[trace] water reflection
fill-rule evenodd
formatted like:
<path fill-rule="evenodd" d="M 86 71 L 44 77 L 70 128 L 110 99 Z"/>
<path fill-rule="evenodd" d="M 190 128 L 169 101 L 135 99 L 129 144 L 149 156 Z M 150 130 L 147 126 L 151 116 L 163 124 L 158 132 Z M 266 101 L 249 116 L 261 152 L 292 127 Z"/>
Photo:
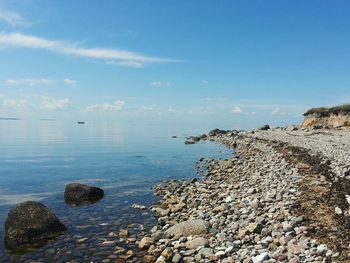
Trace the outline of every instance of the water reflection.
<path fill-rule="evenodd" d="M 40 139 L 40 143 L 46 145 L 50 144 L 51 143 L 59 143 L 63 144 L 64 143 L 68 143 L 68 132 L 67 130 L 61 122 L 53 121 L 46 121 L 44 122 L 40 122 L 38 127 L 39 129 Z"/>
<path fill-rule="evenodd" d="M 27 194 L 15 194 L 9 195 L 1 194 L 0 192 L 0 206 L 3 205 L 14 205 L 22 202 L 31 201 L 39 201 L 44 200 L 44 199 L 57 194 L 56 192 L 41 192 L 43 193 Z"/>
<path fill-rule="evenodd" d="M 88 122 L 81 126 L 76 123 L 65 123 L 57 121 L 28 123 L 23 121 L 0 123 L 0 240 L 3 240 L 3 226 L 7 213 L 11 207 L 18 203 L 30 200 L 41 201 L 56 213 L 70 228 L 65 237 L 61 240 L 40 250 L 41 256 L 47 257 L 47 251 L 54 246 L 58 249 L 68 250 L 73 249 L 86 259 L 91 259 L 89 253 L 96 248 L 96 243 L 101 236 L 117 229 L 119 225 L 133 222 L 148 223 L 138 213 L 139 211 L 130 210 L 130 205 L 134 202 L 149 206 L 153 199 L 151 187 L 165 178 L 179 179 L 190 178 L 196 176 L 193 165 L 201 157 L 226 157 L 230 152 L 218 145 L 211 143 L 201 143 L 189 146 L 185 146 L 182 138 L 170 138 L 175 133 L 167 127 L 143 127 L 113 123 L 98 125 Z M 105 190 L 105 196 L 101 201 L 90 206 L 76 207 L 67 206 L 64 202 L 64 189 L 66 184 L 74 182 L 100 187 Z M 78 250 L 75 238 L 78 234 L 92 237 L 90 247 L 85 251 Z M 109 222 L 116 219 L 119 223 L 102 233 L 96 223 Z M 2 255 L 8 259 L 2 243 L 0 241 L 0 263 Z M 88 228 L 82 230 L 75 226 L 86 225 L 87 221 L 92 221 Z M 36 258 L 39 252 L 33 252 L 28 258 Z M 67 261 L 74 260 L 74 256 L 67 256 Z"/>

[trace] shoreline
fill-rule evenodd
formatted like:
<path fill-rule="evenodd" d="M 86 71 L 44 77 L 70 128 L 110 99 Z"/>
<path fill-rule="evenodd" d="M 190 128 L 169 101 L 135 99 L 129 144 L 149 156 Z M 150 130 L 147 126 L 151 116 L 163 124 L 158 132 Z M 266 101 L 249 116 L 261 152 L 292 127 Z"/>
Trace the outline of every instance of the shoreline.
<path fill-rule="evenodd" d="M 350 144 L 350 129 L 298 129 L 293 127 L 246 131 L 224 131 L 216 129 L 205 135 L 188 137 L 195 142 L 207 140 L 219 143 L 236 152 L 227 159 L 213 158 L 201 158 L 194 164 L 196 174 L 192 179 L 178 180 L 166 180 L 152 187 L 154 197 L 160 203 L 149 205 L 140 200 L 127 208 L 140 219 L 139 223 L 112 227 L 107 223 L 98 244 L 93 245 L 95 253 L 103 263 L 119 262 L 156 262 L 160 263 L 177 262 L 219 262 L 223 263 L 238 262 L 250 263 L 271 262 L 349 262 L 350 220 L 350 160 L 349 150 Z M 87 238 L 82 235 L 77 240 L 79 247 L 86 247 Z M 58 239 L 58 244 L 63 242 L 69 235 Z"/>
<path fill-rule="evenodd" d="M 202 179 L 189 181 L 169 181 L 155 187 L 155 194 L 162 197 L 160 205 L 151 207 L 158 216 L 158 223 L 140 242 L 145 253 L 144 262 L 255 262 L 349 262 L 349 204 L 346 197 L 350 180 L 343 176 L 350 169 L 350 161 L 345 153 L 350 145 L 350 134 L 348 130 L 297 130 L 285 128 L 265 131 L 243 132 L 234 131 L 223 134 L 215 134 L 207 138 L 223 143 L 230 148 L 236 148 L 236 155 L 228 160 L 206 159 L 207 172 Z M 168 235 L 169 229 L 173 229 L 183 222 L 191 223 L 191 220 L 201 220 L 208 223 L 208 227 L 200 232 L 196 231 L 184 233 L 174 236 Z"/>

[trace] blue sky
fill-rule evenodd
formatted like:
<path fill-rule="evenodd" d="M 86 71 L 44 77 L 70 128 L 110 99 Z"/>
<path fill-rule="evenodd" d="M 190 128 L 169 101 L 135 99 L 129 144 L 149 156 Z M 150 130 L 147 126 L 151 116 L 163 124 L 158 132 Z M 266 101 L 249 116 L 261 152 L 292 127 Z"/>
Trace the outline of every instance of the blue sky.
<path fill-rule="evenodd" d="M 314 106 L 328 106 L 350 102 L 350 18 L 348 14 L 350 2 L 346 1 L 198 1 L 124 1 L 108 0 L 102 1 L 70 0 L 0 0 L 0 117 L 19 117 L 25 119 L 51 118 L 71 121 L 84 119 L 88 121 L 101 120 L 153 121 L 185 123 L 192 123 L 200 127 L 219 126 L 224 128 L 239 127 L 253 127 L 267 122 L 276 125 L 301 122 L 303 111 Z"/>

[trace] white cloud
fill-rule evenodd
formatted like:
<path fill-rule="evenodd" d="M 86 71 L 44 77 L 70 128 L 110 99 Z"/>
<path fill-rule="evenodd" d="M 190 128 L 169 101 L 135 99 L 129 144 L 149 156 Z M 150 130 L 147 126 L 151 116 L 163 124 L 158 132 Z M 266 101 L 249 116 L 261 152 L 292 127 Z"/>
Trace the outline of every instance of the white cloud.
<path fill-rule="evenodd" d="M 91 112 L 96 112 L 100 111 L 109 112 L 115 112 L 119 111 L 123 109 L 125 105 L 125 102 L 120 100 L 117 100 L 112 103 L 108 103 L 92 105 L 87 107 L 86 110 L 86 111 Z"/>
<path fill-rule="evenodd" d="M 277 115 L 282 116 L 287 115 L 287 112 L 283 111 L 281 111 L 278 107 L 274 109 L 271 113 L 271 115 Z"/>
<path fill-rule="evenodd" d="M 5 99 L 2 104 L 3 108 L 13 110 L 26 110 L 35 109 L 35 107 L 31 105 L 25 100 L 21 100 Z"/>
<path fill-rule="evenodd" d="M 202 80 L 201 83 L 204 84 L 208 84 L 210 82 L 206 80 Z"/>
<path fill-rule="evenodd" d="M 238 106 L 236 106 L 232 109 L 232 113 L 239 114 L 239 113 L 243 113 L 243 109 Z"/>
<path fill-rule="evenodd" d="M 52 84 L 53 84 L 53 80 L 46 78 L 34 79 L 36 78 L 27 78 L 25 79 L 9 79 L 5 81 L 5 84 L 9 86 L 16 86 L 20 85 L 31 86 L 36 86 L 41 85 L 48 86 Z"/>
<path fill-rule="evenodd" d="M 170 87 L 171 85 L 171 83 L 170 82 L 160 81 L 154 81 L 150 83 L 150 86 L 153 87 L 159 88 L 166 87 Z"/>
<path fill-rule="evenodd" d="M 8 85 L 13 86 L 20 85 L 21 84 L 21 80 L 17 80 L 9 79 L 5 81 L 5 84 Z"/>
<path fill-rule="evenodd" d="M 66 85 L 73 87 L 75 87 L 77 83 L 77 81 L 72 79 L 66 78 L 63 80 Z"/>
<path fill-rule="evenodd" d="M 178 60 L 147 56 L 134 52 L 118 49 L 96 48 L 84 48 L 77 45 L 61 41 L 51 40 L 30 35 L 26 35 L 21 33 L 12 33 L 8 34 L 3 32 L 4 33 L 0 33 L 0 45 L 3 45 L 4 47 L 21 48 L 43 49 L 57 53 L 74 56 L 88 58 L 103 60 L 108 64 L 113 64 L 121 66 L 134 67 L 142 67 L 146 64 L 161 63 L 170 63 L 181 62 Z"/>
<path fill-rule="evenodd" d="M 59 99 L 51 97 L 43 96 L 41 99 L 41 103 L 39 107 L 40 110 L 49 111 L 61 110 L 66 109 L 70 104 L 71 106 L 71 101 L 67 98 Z"/>
<path fill-rule="evenodd" d="M 23 25 L 26 23 L 24 18 L 19 14 L 18 13 L 6 10 L 0 8 L 0 20 L 1 20 L 13 26 L 16 26 Z"/>

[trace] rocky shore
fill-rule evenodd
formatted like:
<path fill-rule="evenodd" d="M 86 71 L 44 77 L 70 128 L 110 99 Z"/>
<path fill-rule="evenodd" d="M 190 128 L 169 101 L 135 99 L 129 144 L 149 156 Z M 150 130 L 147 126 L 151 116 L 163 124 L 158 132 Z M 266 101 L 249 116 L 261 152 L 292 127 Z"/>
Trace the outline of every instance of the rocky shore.
<path fill-rule="evenodd" d="M 188 181 L 167 181 L 155 187 L 155 193 L 163 198 L 160 204 L 151 208 L 159 216 L 158 223 L 138 244 L 139 248 L 145 251 L 144 262 L 247 262 L 259 263 L 264 262 L 349 262 L 350 220 L 349 212 L 350 194 L 350 157 L 349 153 L 350 141 L 350 131 L 345 129 L 331 130 L 327 129 L 317 130 L 299 129 L 295 127 L 266 129 L 249 132 L 228 131 L 210 133 L 206 139 L 218 141 L 237 150 L 232 159 L 223 160 L 207 159 L 199 161 L 197 168 L 204 171 L 204 179 Z"/>

